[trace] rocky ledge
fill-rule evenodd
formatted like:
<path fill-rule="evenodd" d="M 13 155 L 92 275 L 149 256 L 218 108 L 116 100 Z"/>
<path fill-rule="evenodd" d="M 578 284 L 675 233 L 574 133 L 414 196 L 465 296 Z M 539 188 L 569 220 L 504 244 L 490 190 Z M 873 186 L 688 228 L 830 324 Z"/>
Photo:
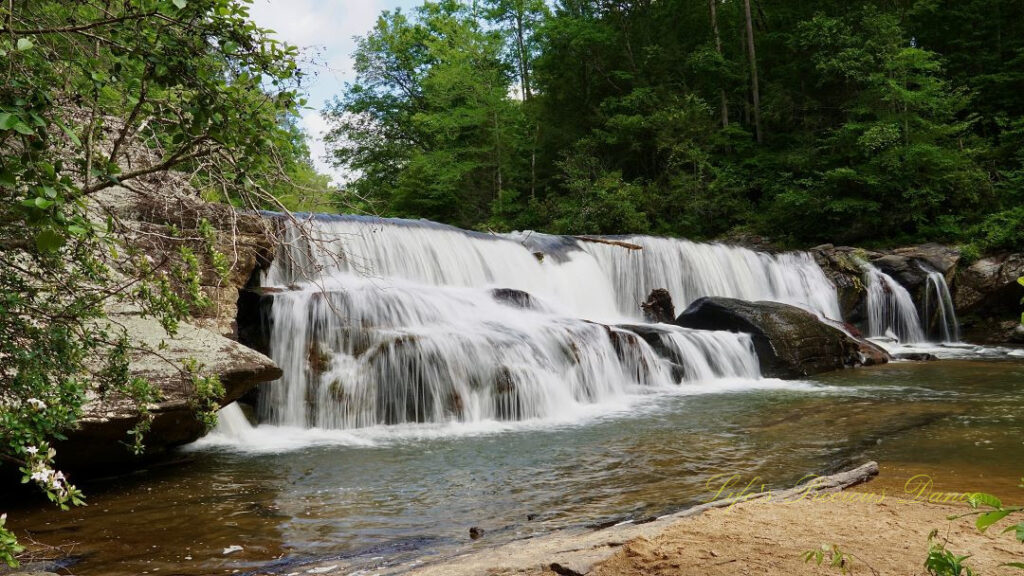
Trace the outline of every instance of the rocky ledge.
<path fill-rule="evenodd" d="M 157 321 L 134 314 L 120 312 L 110 315 L 111 322 L 126 329 L 137 349 L 131 353 L 129 369 L 132 377 L 143 377 L 161 392 L 161 399 L 149 408 L 153 418 L 150 429 L 145 436 L 146 454 L 140 457 L 129 449 L 129 431 L 138 423 L 139 415 L 134 403 L 122 397 L 111 395 L 105 397 L 95 390 L 91 393 L 76 430 L 58 448 L 61 466 L 87 473 L 123 468 L 197 439 L 205 433 L 203 423 L 195 416 L 194 391 L 191 378 L 183 369 L 183 360 L 195 359 L 201 374 L 218 376 L 225 390 L 221 405 L 233 402 L 258 384 L 279 378 L 283 372 L 268 357 L 210 330 L 182 322 L 175 337 L 169 338 Z"/>
<path fill-rule="evenodd" d="M 181 247 L 185 247 L 202 255 L 211 239 L 201 231 L 201 222 L 207 222 L 215 232 L 212 248 L 227 257 L 228 273 L 223 276 L 207 264 L 200 271 L 200 287 L 211 302 L 206 308 L 190 310 L 190 319 L 180 323 L 177 334 L 171 338 L 156 320 L 142 316 L 137 309 L 123 308 L 107 310 L 111 327 L 124 330 L 132 345 L 129 367 L 130 376 L 147 379 L 160 393 L 160 400 L 148 408 L 154 419 L 144 438 L 147 454 L 137 458 L 128 447 L 131 439 L 128 433 L 141 417 L 133 402 L 117 395 L 91 391 L 77 429 L 68 432 L 68 438 L 57 446 L 60 465 L 86 474 L 129 468 L 152 456 L 197 439 L 205 432 L 202 422 L 196 418 L 196 397 L 191 377 L 184 369 L 185 362 L 195 361 L 200 376 L 217 376 L 226 391 L 219 404 L 231 403 L 261 383 L 280 378 L 281 370 L 266 356 L 237 342 L 238 293 L 273 257 L 275 243 L 269 223 L 256 213 L 239 211 L 229 206 L 203 202 L 183 178 L 173 174 L 159 174 L 131 189 L 112 187 L 94 199 L 104 212 L 114 218 L 126 243 L 150 257 L 156 271 L 169 271 L 182 264 Z M 185 287 L 171 286 L 183 294 Z"/>
<path fill-rule="evenodd" d="M 991 255 L 972 262 L 966 260 L 957 248 L 933 243 L 881 251 L 827 244 L 813 248 L 809 251 L 836 287 L 843 318 L 852 324 L 861 325 L 866 322 L 864 271 L 859 262 L 868 262 L 890 276 L 905 288 L 919 305 L 925 300 L 925 293 L 928 288 L 928 269 L 942 274 L 950 288 L 962 330 L 961 336 L 966 341 L 989 344 L 1024 343 L 1024 332 L 1019 328 L 1020 308 L 1019 302 L 1024 293 L 1016 279 L 1024 275 L 1024 253 L 1006 253 Z M 922 318 L 932 327 L 938 318 Z"/>

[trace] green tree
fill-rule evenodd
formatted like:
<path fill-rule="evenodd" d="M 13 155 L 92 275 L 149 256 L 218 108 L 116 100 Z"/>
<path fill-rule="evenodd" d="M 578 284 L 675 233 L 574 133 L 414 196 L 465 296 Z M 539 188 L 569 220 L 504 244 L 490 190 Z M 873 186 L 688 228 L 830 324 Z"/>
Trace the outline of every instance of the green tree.
<path fill-rule="evenodd" d="M 488 218 L 492 205 L 509 190 L 523 185 L 521 152 L 525 125 L 519 103 L 508 98 L 511 76 L 507 62 L 502 58 L 503 38 L 498 32 L 485 29 L 480 16 L 468 7 L 449 0 L 421 5 L 412 21 L 399 11 L 383 13 L 372 33 L 360 41 L 356 56 L 357 82 L 328 111 L 333 127 L 326 140 L 332 144 L 336 166 L 357 175 L 350 187 L 358 196 L 373 202 L 381 213 L 403 216 L 426 217 L 472 228 Z"/>
<path fill-rule="evenodd" d="M 854 21 L 819 15 L 799 26 L 794 42 L 813 62 L 821 83 L 838 85 L 839 105 L 844 113 L 843 122 L 825 133 L 813 158 L 814 171 L 798 179 L 773 199 L 773 222 L 800 216 L 808 232 L 817 228 L 817 238 L 841 241 L 863 241 L 881 226 L 890 237 L 952 239 L 962 221 L 987 194 L 987 177 L 972 159 L 979 144 L 968 137 L 973 118 L 966 113 L 968 98 L 963 91 L 950 88 L 935 54 L 912 45 L 904 36 L 895 17 L 869 10 Z"/>

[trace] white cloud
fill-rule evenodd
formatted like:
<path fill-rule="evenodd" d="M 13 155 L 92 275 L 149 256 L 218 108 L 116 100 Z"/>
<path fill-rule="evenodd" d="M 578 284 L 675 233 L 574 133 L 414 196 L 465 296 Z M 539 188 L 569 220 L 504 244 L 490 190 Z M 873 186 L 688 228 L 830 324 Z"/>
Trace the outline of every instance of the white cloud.
<path fill-rule="evenodd" d="M 310 106 L 318 110 L 305 110 L 302 115 L 302 126 L 310 136 L 310 150 L 313 161 L 318 170 L 331 176 L 337 184 L 346 180 L 346 174 L 330 166 L 324 159 L 327 151 L 322 138 L 328 127 L 318 109 L 334 96 L 342 93 L 345 83 L 354 80 L 352 53 L 356 50 L 355 37 L 367 34 L 373 28 L 381 11 L 398 8 L 409 9 L 423 0 L 254 0 L 250 9 L 251 18 L 257 25 L 274 30 L 277 38 L 301 48 L 309 48 L 318 51 L 321 62 L 306 87 Z"/>

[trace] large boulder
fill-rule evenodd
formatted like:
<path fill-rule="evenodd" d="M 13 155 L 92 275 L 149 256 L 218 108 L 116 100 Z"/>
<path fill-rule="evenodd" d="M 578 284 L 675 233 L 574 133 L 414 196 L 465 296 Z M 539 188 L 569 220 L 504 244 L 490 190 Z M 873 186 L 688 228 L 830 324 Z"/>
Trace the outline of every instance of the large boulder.
<path fill-rule="evenodd" d="M 928 275 L 931 270 L 941 273 L 954 293 L 956 289 L 957 272 L 961 257 L 959 250 L 954 247 L 933 243 L 897 248 L 885 251 L 870 251 L 865 249 L 827 244 L 809 250 L 826 275 L 836 287 L 843 319 L 852 324 L 863 327 L 867 320 L 866 300 L 867 292 L 864 282 L 863 262 L 869 262 L 907 289 L 917 306 L 919 314 L 924 314 L 923 305 L 928 289 Z M 930 326 L 939 318 L 934 317 L 927 319 Z M 933 308 L 933 313 L 938 314 L 938 308 Z"/>
<path fill-rule="evenodd" d="M 946 279 L 947 283 L 952 282 L 956 266 L 960 259 L 960 252 L 956 248 L 934 243 L 930 243 L 914 246 L 897 248 L 888 253 L 871 257 L 872 264 L 893 278 L 908 290 L 911 294 L 918 295 L 925 289 L 929 270 L 939 271 Z"/>
<path fill-rule="evenodd" d="M 948 282 L 952 281 L 954 271 L 961 258 L 960 252 L 956 247 L 935 243 L 928 243 L 919 245 L 892 249 L 893 255 L 911 260 L 915 263 L 924 265 L 943 274 Z"/>
<path fill-rule="evenodd" d="M 85 473 L 104 472 L 133 466 L 176 446 L 195 441 L 205 433 L 203 423 L 196 417 L 192 379 L 183 368 L 183 361 L 196 360 L 199 376 L 218 376 L 226 392 L 219 403 L 225 405 L 239 398 L 257 384 L 279 378 L 283 373 L 270 358 L 217 333 L 188 323 L 181 323 L 175 337 L 169 337 L 157 320 L 133 313 L 120 311 L 110 315 L 111 324 L 124 328 L 131 337 L 133 346 L 129 366 L 130 377 L 142 377 L 161 392 L 160 400 L 148 408 L 153 419 L 144 439 L 146 454 L 136 456 L 126 444 L 131 438 L 127 433 L 138 423 L 140 415 L 133 401 L 116 394 L 103 394 L 95 390 L 91 391 L 77 429 L 69 433 L 67 440 L 58 445 L 58 458 L 62 466 Z"/>
<path fill-rule="evenodd" d="M 1020 301 L 1024 294 L 1024 288 L 1017 283 L 1017 278 L 1024 276 L 1024 254 L 1014 253 L 983 258 L 957 272 L 954 294 L 954 302 L 963 324 L 963 335 L 966 340 L 982 343 L 1003 343 L 1015 341 L 1015 332 L 1020 320 Z"/>
<path fill-rule="evenodd" d="M 852 366 L 887 362 L 889 357 L 884 351 L 869 342 L 852 337 L 836 327 L 823 322 L 815 315 L 798 307 L 776 302 L 749 302 L 731 298 L 707 297 L 696 300 L 674 322 L 683 327 L 707 330 L 724 330 L 750 334 L 760 362 L 762 375 L 770 377 L 797 378 Z"/>

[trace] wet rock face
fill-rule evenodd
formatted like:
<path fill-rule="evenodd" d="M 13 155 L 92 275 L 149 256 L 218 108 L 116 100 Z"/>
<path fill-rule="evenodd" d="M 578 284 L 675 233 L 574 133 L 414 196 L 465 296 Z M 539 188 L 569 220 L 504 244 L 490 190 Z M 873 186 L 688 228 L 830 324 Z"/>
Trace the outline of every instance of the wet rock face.
<path fill-rule="evenodd" d="M 514 307 L 525 309 L 536 309 L 537 305 L 532 295 L 524 291 L 515 289 L 503 288 L 491 289 L 491 296 L 498 302 Z"/>
<path fill-rule="evenodd" d="M 811 254 L 826 275 L 836 288 L 843 320 L 852 324 L 857 325 L 864 323 L 867 317 L 865 302 L 867 292 L 863 280 L 864 272 L 856 259 L 879 255 L 875 253 L 867 253 L 862 250 L 851 247 L 835 247 L 829 243 L 811 249 Z"/>
<path fill-rule="evenodd" d="M 670 294 L 667 289 L 659 288 L 652 291 L 641 305 L 645 320 L 654 323 L 672 323 L 676 317 L 675 308 Z"/>
<path fill-rule="evenodd" d="M 712 297 L 695 300 L 674 322 L 683 327 L 707 330 L 725 330 L 750 334 L 760 362 L 762 374 L 767 377 L 796 378 L 846 367 L 886 362 L 889 355 L 869 342 L 852 338 L 837 328 L 821 322 L 816 316 L 800 308 L 776 302 L 749 302 L 731 298 Z"/>
<path fill-rule="evenodd" d="M 963 335 L 965 340 L 982 343 L 997 343 L 1016 342 L 1015 332 L 1020 322 L 1020 300 L 1024 295 L 1024 288 L 1017 283 L 1017 278 L 1024 276 L 1024 254 L 1014 253 L 983 258 L 957 272 L 954 293 L 955 306 L 963 321 Z"/>

